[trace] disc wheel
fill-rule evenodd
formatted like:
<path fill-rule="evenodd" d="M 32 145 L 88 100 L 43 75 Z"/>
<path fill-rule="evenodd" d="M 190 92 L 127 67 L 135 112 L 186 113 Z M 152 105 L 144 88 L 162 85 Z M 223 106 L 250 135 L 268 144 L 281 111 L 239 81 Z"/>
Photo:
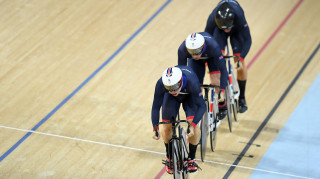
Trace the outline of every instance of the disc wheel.
<path fill-rule="evenodd" d="M 206 106 L 206 110 L 201 121 L 201 138 L 200 143 L 201 151 L 200 149 L 201 153 L 201 160 L 203 161 L 205 160 L 206 148 L 207 143 L 208 129 L 208 101 L 205 101 Z"/>
<path fill-rule="evenodd" d="M 234 104 L 232 104 L 232 108 L 233 116 L 235 121 L 238 121 L 237 117 L 238 109 L 238 103 L 236 98 L 234 101 Z"/>
<path fill-rule="evenodd" d="M 217 126 L 217 121 L 218 117 L 219 116 L 215 115 L 214 120 L 214 126 L 215 126 L 213 130 L 211 131 L 210 132 L 210 137 L 211 151 L 214 152 L 215 150 L 217 139 L 216 141 L 217 129 L 218 129 Z"/>
<path fill-rule="evenodd" d="M 228 85 L 226 92 L 226 97 L 227 113 L 228 123 L 230 132 L 232 132 L 232 116 L 231 101 L 231 97 L 230 95 L 229 82 Z"/>

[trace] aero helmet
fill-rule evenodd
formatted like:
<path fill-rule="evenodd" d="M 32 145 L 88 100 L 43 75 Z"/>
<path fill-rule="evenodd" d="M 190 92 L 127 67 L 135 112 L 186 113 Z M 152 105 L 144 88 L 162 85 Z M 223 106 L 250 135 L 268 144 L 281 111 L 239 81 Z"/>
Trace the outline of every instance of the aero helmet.
<path fill-rule="evenodd" d="M 220 6 L 217 10 L 215 16 L 215 21 L 218 27 L 219 28 L 224 30 L 225 29 L 231 29 L 233 26 L 234 14 L 231 6 L 226 2 L 225 2 L 220 5 Z"/>
<path fill-rule="evenodd" d="M 165 88 L 169 91 L 174 91 L 178 90 L 181 86 L 182 82 L 182 71 L 177 67 L 170 67 L 165 70 L 162 75 L 162 81 Z"/>
<path fill-rule="evenodd" d="M 204 49 L 205 44 L 205 40 L 203 36 L 201 34 L 197 33 L 191 33 L 193 34 L 189 34 L 185 41 L 185 44 L 188 52 L 192 55 L 198 55 L 202 53 Z"/>

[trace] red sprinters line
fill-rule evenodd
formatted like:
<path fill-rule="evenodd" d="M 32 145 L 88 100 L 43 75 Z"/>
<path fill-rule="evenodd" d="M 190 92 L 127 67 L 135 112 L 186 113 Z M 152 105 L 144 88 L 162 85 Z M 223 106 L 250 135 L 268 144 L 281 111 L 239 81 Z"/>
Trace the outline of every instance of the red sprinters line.
<path fill-rule="evenodd" d="M 290 12 L 273 33 L 264 44 L 253 58 L 247 65 L 247 69 L 249 69 L 253 63 L 254 63 L 264 50 L 269 44 L 286 23 L 294 13 L 299 6 L 300 6 L 303 1 L 304 0 L 299 0 L 299 1 Z M 160 179 L 161 177 L 165 172 L 165 168 L 164 166 L 160 172 L 159 172 L 155 178 L 156 179 Z"/>
<path fill-rule="evenodd" d="M 304 0 L 299 0 L 299 1 L 290 12 L 278 27 L 269 38 L 265 43 L 260 49 L 258 52 L 248 64 L 247 67 L 248 70 L 251 66 L 257 59 L 260 55 L 273 39 L 285 24 L 293 14 L 296 10 L 301 4 L 303 1 Z"/>
<path fill-rule="evenodd" d="M 161 177 L 165 172 L 165 168 L 164 166 L 160 172 L 159 172 L 155 178 L 156 179 L 160 179 Z"/>

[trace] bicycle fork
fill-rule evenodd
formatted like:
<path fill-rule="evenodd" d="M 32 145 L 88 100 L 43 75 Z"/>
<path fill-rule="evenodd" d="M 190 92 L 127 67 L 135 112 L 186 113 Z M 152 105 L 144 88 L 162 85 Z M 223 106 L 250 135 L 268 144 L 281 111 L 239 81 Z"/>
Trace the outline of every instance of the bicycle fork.
<path fill-rule="evenodd" d="M 235 99 L 237 99 L 240 94 L 239 91 L 239 89 L 233 85 L 233 82 L 236 80 L 235 77 L 233 70 L 233 67 L 231 66 L 230 59 L 228 59 L 228 67 L 229 71 L 228 69 L 229 86 L 228 86 L 231 98 L 231 104 L 234 104 L 235 103 Z"/>
<path fill-rule="evenodd" d="M 214 119 L 218 116 L 213 116 L 216 115 L 219 111 L 218 105 L 217 103 L 218 97 L 213 88 L 211 88 L 210 91 L 211 91 L 211 95 L 209 103 L 210 104 L 209 107 L 210 105 L 209 114 L 209 130 L 207 131 L 213 131 L 215 127 L 214 124 Z"/>

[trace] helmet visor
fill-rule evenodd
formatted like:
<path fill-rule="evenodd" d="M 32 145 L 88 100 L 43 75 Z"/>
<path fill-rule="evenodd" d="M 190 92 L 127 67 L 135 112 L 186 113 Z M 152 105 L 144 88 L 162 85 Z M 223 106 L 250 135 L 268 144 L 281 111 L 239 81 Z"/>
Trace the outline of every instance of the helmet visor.
<path fill-rule="evenodd" d="M 164 86 L 169 92 L 176 91 L 181 87 L 181 85 L 182 81 L 180 80 L 179 82 L 171 86 L 168 86 L 164 85 Z"/>
<path fill-rule="evenodd" d="M 204 45 L 196 49 L 188 49 L 187 47 L 187 51 L 190 53 L 188 54 L 195 55 L 200 55 L 203 51 Z"/>

